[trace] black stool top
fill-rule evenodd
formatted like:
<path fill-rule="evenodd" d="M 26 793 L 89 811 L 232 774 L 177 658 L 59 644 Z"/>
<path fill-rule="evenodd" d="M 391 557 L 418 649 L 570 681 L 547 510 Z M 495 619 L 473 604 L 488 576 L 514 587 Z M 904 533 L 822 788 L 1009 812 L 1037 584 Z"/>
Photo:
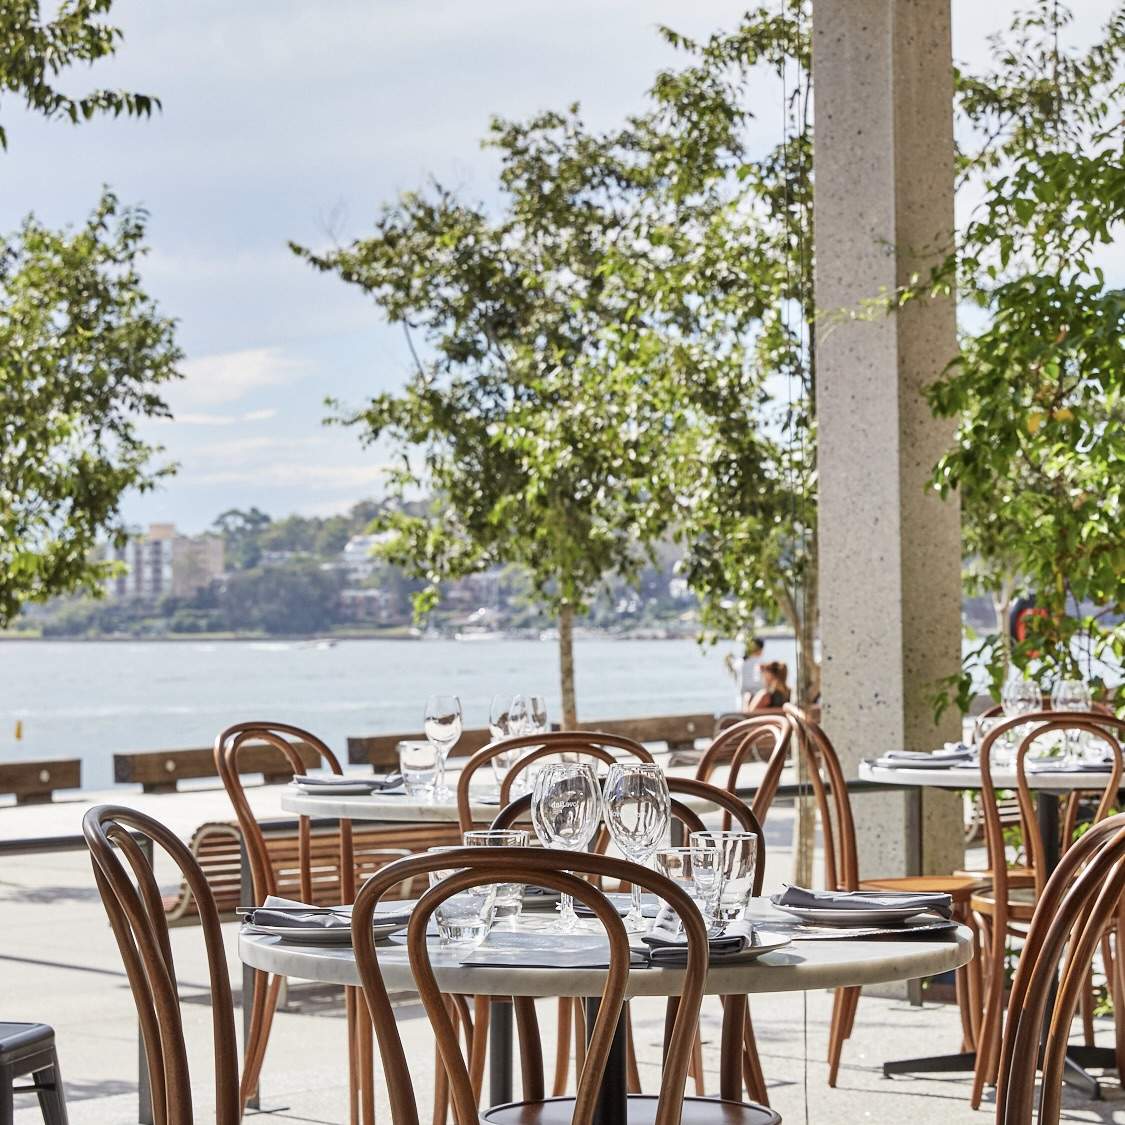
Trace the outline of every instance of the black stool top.
<path fill-rule="evenodd" d="M 51 1047 L 54 1042 L 54 1031 L 50 1026 L 37 1023 L 0 1022 L 0 1062 L 11 1062 L 20 1058 L 25 1054 Z"/>

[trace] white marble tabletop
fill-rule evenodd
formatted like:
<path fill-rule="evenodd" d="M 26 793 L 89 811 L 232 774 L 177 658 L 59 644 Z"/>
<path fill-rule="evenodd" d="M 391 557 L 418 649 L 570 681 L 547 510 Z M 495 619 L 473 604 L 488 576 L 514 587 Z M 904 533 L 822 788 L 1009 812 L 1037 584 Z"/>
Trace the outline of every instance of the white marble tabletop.
<path fill-rule="evenodd" d="M 956 789 L 979 789 L 982 785 L 980 769 L 977 765 L 940 768 L 889 767 L 876 765 L 873 761 L 865 760 L 860 763 L 858 773 L 861 780 L 887 784 Z M 1109 777 L 1108 772 L 1039 772 L 1029 769 L 1026 773 L 1028 788 L 1058 792 L 1080 790 L 1103 791 Z M 1015 789 L 1017 785 L 1015 769 L 994 767 L 991 772 L 992 783 L 996 789 Z"/>
<path fill-rule="evenodd" d="M 908 980 L 956 969 L 972 958 L 972 938 L 966 927 L 961 926 L 932 938 L 858 940 L 852 939 L 795 941 L 754 961 L 737 964 L 715 964 L 708 972 L 705 992 L 710 995 L 801 991 Z M 465 965 L 450 951 L 434 949 L 431 959 L 439 987 L 449 993 L 491 995 L 556 996 L 599 996 L 605 983 L 605 969 Z M 328 983 L 358 986 L 360 982 L 351 946 L 310 946 L 244 932 L 239 935 L 238 955 L 245 964 L 271 973 Z M 630 969 L 628 996 L 668 996 L 679 994 L 683 977 L 682 969 L 664 966 Z M 402 933 L 376 946 L 388 990 L 413 991 L 414 983 Z M 753 901 L 752 916 L 761 929 L 768 930 L 770 919 L 785 918 L 764 899 Z M 552 915 L 532 915 L 523 925 L 544 934 L 547 942 Z"/>

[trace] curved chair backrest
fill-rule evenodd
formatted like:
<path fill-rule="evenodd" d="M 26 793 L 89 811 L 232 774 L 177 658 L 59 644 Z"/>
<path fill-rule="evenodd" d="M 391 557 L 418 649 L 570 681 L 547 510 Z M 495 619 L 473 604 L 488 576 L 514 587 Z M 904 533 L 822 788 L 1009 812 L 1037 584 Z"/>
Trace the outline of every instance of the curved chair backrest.
<path fill-rule="evenodd" d="M 296 744 L 311 748 L 332 774 L 341 775 L 342 769 L 334 753 L 324 742 L 309 732 L 289 724 L 272 722 L 243 722 L 226 728 L 215 738 L 214 757 L 217 770 L 231 801 L 244 838 L 252 877 L 254 901 L 261 904 L 267 895 L 277 894 L 277 882 L 263 832 L 249 805 L 239 769 L 239 759 L 246 747 L 266 744 L 278 750 L 294 774 L 305 774 L 306 766 Z M 340 819 L 340 902 L 351 903 L 355 893 L 354 847 L 350 820 Z M 303 901 L 313 903 L 309 817 L 302 815 L 298 821 L 298 854 L 300 893 Z"/>
<path fill-rule="evenodd" d="M 498 755 L 522 748 L 528 751 L 513 765 L 504 778 L 500 795 L 501 807 L 509 803 L 512 784 L 519 775 L 538 762 L 560 754 L 566 754 L 589 757 L 608 764 L 616 760 L 623 753 L 649 763 L 653 762 L 653 756 L 643 745 L 627 737 L 598 732 L 580 731 L 567 731 L 522 735 L 498 740 L 482 748 L 468 758 L 461 770 L 456 789 L 458 816 L 462 832 L 471 830 L 473 826 L 470 802 L 470 783 L 475 772 Z"/>
<path fill-rule="evenodd" d="M 772 803 L 788 758 L 793 732 L 793 725 L 787 714 L 781 711 L 750 716 L 726 728 L 714 739 L 697 766 L 695 778 L 708 783 L 718 765 L 729 763 L 726 788 L 733 793 L 736 789 L 741 768 L 746 760 L 764 760 L 768 763 L 765 773 L 757 785 L 752 805 L 756 814 L 761 817 Z M 724 816 L 724 827 L 730 822 Z"/>
<path fill-rule="evenodd" d="M 393 1125 L 418 1125 L 418 1113 L 406 1057 L 379 964 L 371 923 L 380 897 L 395 884 L 435 870 L 456 869 L 456 873 L 427 891 L 412 910 L 406 943 L 417 988 L 430 1019 L 449 1080 L 456 1125 L 478 1125 L 479 1113 L 465 1061 L 430 962 L 426 941 L 429 918 L 439 904 L 458 891 L 503 880 L 531 883 L 570 894 L 593 910 L 608 932 L 610 965 L 577 1089 L 572 1125 L 588 1125 L 592 1121 L 613 1035 L 626 996 L 630 957 L 628 939 L 617 911 L 597 888 L 577 876 L 607 877 L 637 883 L 660 896 L 681 915 L 687 938 L 687 959 L 680 1004 L 667 1045 L 655 1125 L 678 1125 L 708 962 L 707 932 L 702 917 L 686 893 L 668 879 L 639 865 L 605 856 L 548 849 L 512 848 L 466 848 L 436 854 L 417 855 L 395 862 L 372 876 L 358 893 L 351 918 L 355 956 L 377 1034 L 388 1089 Z"/>
<path fill-rule="evenodd" d="M 1059 1121 L 1061 1084 L 1072 1017 L 1087 981 L 1089 963 L 1109 924 L 1114 922 L 1119 950 L 1125 937 L 1122 898 L 1125 887 L 1125 815 L 1115 815 L 1094 825 L 1063 856 L 1039 898 L 1015 974 L 1003 1037 L 996 1092 L 996 1125 L 1031 1125 L 1038 1061 L 1041 1053 L 1043 1074 L 1038 1111 L 1040 1125 L 1053 1125 Z M 1119 969 L 1113 995 L 1122 996 L 1121 974 Z M 1049 1019 L 1046 1043 L 1040 1046 L 1045 1020 Z M 1056 974 L 1065 949 L 1066 957 L 1061 977 Z"/>
<path fill-rule="evenodd" d="M 103 805 L 89 809 L 83 819 L 83 831 L 91 856 L 96 883 L 117 942 L 138 1012 L 150 1078 L 155 1125 L 190 1125 L 193 1121 L 189 1067 L 178 994 L 178 983 L 160 889 L 150 864 L 134 835 L 139 835 L 160 848 L 175 862 L 196 900 L 206 951 L 211 996 L 216 1098 L 214 1119 L 218 1125 L 237 1125 L 240 1117 L 238 1058 L 232 998 L 218 913 L 204 873 L 186 845 L 157 820 L 121 806 Z"/>
<path fill-rule="evenodd" d="M 980 751 L 981 805 L 989 863 L 997 905 L 1005 904 L 1008 899 L 1009 884 L 1004 836 L 992 774 L 992 748 L 997 740 L 1011 732 L 1027 727 L 1016 753 L 1017 795 L 1027 863 L 1033 869 L 1037 892 L 1042 891 L 1047 879 L 1044 862 L 1045 845 L 1035 813 L 1035 801 L 1027 779 L 1026 757 L 1034 743 L 1049 734 L 1070 731 L 1089 733 L 1106 741 L 1113 754 L 1113 763 L 1103 785 L 1098 774 L 1091 774 L 1091 787 L 1103 790 L 1094 822 L 1106 818 L 1115 801 L 1122 772 L 1122 755 L 1119 739 L 1112 733 L 1125 731 L 1125 722 L 1104 714 L 1042 711 L 1015 717 L 996 724 L 982 742 Z"/>

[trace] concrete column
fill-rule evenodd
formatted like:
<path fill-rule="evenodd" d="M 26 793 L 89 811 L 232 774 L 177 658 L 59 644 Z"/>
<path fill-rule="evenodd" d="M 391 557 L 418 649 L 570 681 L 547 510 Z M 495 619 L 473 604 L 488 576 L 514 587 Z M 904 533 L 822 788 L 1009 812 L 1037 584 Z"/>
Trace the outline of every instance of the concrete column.
<path fill-rule="evenodd" d="M 914 303 L 898 313 L 850 321 L 838 315 L 899 286 L 943 256 L 951 244 L 954 216 L 951 44 L 949 0 L 817 0 L 814 10 L 815 216 L 818 417 L 820 496 L 819 535 L 824 724 L 851 777 L 859 760 L 893 748 L 930 749 L 959 735 L 959 718 L 950 712 L 935 726 L 930 702 L 936 681 L 958 669 L 960 649 L 960 532 L 957 502 L 941 502 L 926 486 L 932 468 L 952 436 L 951 424 L 933 417 L 920 392 L 955 354 L 955 310 L 949 299 Z M 855 797 L 861 876 L 949 872 L 962 856 L 959 797 L 928 791 L 920 802 L 892 794 Z"/>

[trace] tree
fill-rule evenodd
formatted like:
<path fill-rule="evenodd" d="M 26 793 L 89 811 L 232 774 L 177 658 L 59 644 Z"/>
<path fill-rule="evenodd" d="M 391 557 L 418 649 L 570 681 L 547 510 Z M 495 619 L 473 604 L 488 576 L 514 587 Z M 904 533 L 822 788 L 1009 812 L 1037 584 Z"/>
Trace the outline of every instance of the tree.
<path fill-rule="evenodd" d="M 667 521 L 664 427 L 652 424 L 664 391 L 621 364 L 604 329 L 628 316 L 629 291 L 614 283 L 606 267 L 615 242 L 629 234 L 635 184 L 612 144 L 587 133 L 575 111 L 545 115 L 526 125 L 495 121 L 489 142 L 500 153 L 503 208 L 494 216 L 439 186 L 405 196 L 380 214 L 372 237 L 321 255 L 294 246 L 307 261 L 368 292 L 390 322 L 405 326 L 417 371 L 400 394 L 379 394 L 367 406 L 342 416 L 369 442 L 388 438 L 401 454 L 388 482 L 398 504 L 376 520 L 376 527 L 395 532 L 382 551 L 388 559 L 429 583 L 418 608 L 433 607 L 439 582 L 513 562 L 529 572 L 538 602 L 559 620 L 563 724 L 574 726 L 573 621 L 607 574 L 633 575 Z M 405 499 L 422 491 L 435 499 L 422 514 L 410 510 Z"/>
<path fill-rule="evenodd" d="M 978 583 L 1003 601 L 1019 590 L 1034 595 L 1038 609 L 1024 641 L 1010 644 L 1003 623 L 977 646 L 954 684 L 963 706 L 972 692 L 972 666 L 983 661 L 998 692 L 1011 664 L 1045 684 L 1062 675 L 1102 681 L 1107 664 L 1119 673 L 1125 658 L 1125 539 L 1121 534 L 1125 465 L 1125 291 L 1107 282 L 1100 258 L 1125 221 L 1125 167 L 1121 159 L 1125 112 L 1121 81 L 1125 28 L 1125 7 L 1117 7 L 1099 41 L 1085 53 L 1065 53 L 1058 45 L 1070 15 L 1051 0 L 1040 0 L 1015 18 L 1008 36 L 994 43 L 995 70 L 976 77 L 958 74 L 958 105 L 972 132 L 962 159 L 962 182 L 981 197 L 959 240 L 935 275 L 899 296 L 904 301 L 931 290 L 956 290 L 963 302 L 977 307 L 956 359 L 929 391 L 936 412 L 959 419 L 956 444 L 935 469 L 935 488 L 959 490 Z"/>
<path fill-rule="evenodd" d="M 5 0 L 0 12 L 0 90 L 20 96 L 28 108 L 49 118 L 65 118 L 76 124 L 102 113 L 148 116 L 161 105 L 157 98 L 139 93 L 101 89 L 76 97 L 59 90 L 53 83 L 63 71 L 77 63 L 92 64 L 115 53 L 123 35 L 119 29 L 99 19 L 111 11 L 113 0 L 62 0 L 49 20 L 43 17 L 40 0 Z M 0 123 L 0 148 L 7 148 L 7 133 Z"/>
<path fill-rule="evenodd" d="M 121 207 L 107 191 L 85 225 L 77 230 L 52 231 L 29 217 L 18 232 L 0 242 L 0 628 L 10 622 L 25 602 L 41 602 L 57 594 L 82 589 L 94 592 L 113 567 L 92 557 L 98 541 L 106 532 L 117 546 L 127 538 L 119 507 L 125 491 L 150 489 L 172 469 L 149 465 L 158 448 L 140 439 L 138 421 L 169 416 L 158 389 L 176 376 L 181 354 L 174 340 L 174 326 L 143 289 L 137 267 L 144 250 L 145 212 Z"/>
<path fill-rule="evenodd" d="M 326 630 L 339 620 L 339 596 L 344 580 L 338 572 L 327 570 L 312 562 L 299 562 L 236 572 L 230 576 L 219 598 L 219 605 L 226 622 L 235 629 L 260 630 L 273 634 L 310 634 Z"/>
<path fill-rule="evenodd" d="M 261 537 L 264 531 L 272 525 L 271 516 L 252 506 L 248 511 L 230 509 L 220 514 L 213 522 L 213 527 L 224 539 L 224 556 L 230 568 L 241 570 L 250 569 L 259 565 L 262 555 Z"/>

